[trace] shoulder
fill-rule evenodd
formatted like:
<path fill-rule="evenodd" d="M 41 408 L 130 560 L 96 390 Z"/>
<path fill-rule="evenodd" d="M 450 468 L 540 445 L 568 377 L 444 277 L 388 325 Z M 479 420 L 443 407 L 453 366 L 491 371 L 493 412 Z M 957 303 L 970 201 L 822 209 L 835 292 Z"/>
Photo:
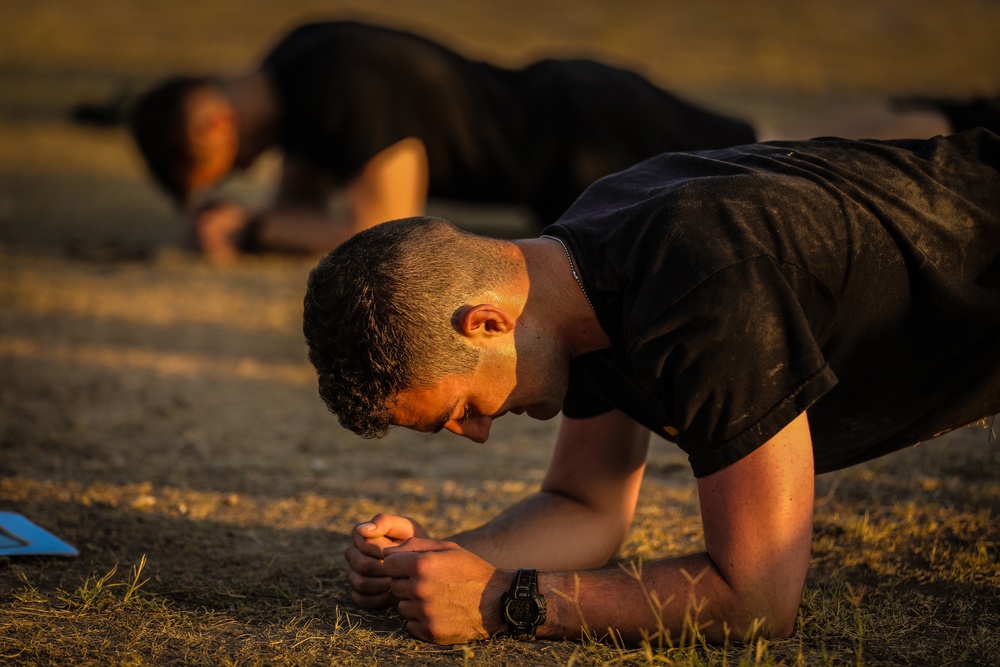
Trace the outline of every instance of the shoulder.
<path fill-rule="evenodd" d="M 653 158 L 624 171 L 604 178 L 594 183 L 550 229 L 567 239 L 591 275 L 598 275 L 613 266 L 626 272 L 666 270 L 675 266 L 680 275 L 705 276 L 756 252 L 746 245 L 756 234 L 757 209 L 767 202 L 759 196 L 764 182 L 755 170 L 733 159 L 728 150 L 696 153 L 668 153 Z"/>
<path fill-rule="evenodd" d="M 298 26 L 277 42 L 264 59 L 263 66 L 277 69 L 307 67 L 319 60 L 329 62 L 331 58 L 348 60 L 354 62 L 382 54 L 393 54 L 401 50 L 418 50 L 442 48 L 432 42 L 411 33 L 353 21 L 337 21 L 309 23 Z"/>

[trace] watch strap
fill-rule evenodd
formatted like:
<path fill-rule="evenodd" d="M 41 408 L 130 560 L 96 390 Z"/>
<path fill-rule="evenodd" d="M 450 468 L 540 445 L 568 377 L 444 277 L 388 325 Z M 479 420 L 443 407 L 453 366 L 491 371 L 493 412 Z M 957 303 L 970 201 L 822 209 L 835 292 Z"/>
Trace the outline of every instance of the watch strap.
<path fill-rule="evenodd" d="M 511 592 L 514 597 L 520 599 L 529 599 L 536 595 L 538 590 L 537 583 L 537 570 L 533 569 L 517 569 L 512 585 Z"/>

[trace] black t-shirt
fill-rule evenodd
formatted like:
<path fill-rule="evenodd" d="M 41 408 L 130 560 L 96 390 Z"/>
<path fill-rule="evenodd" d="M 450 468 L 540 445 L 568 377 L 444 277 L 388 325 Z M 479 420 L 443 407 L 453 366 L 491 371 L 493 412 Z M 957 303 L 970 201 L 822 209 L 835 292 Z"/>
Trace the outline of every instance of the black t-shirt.
<path fill-rule="evenodd" d="M 731 146 L 755 140 L 749 126 L 689 105 L 634 74 L 588 60 L 545 60 L 522 70 L 510 70 L 471 60 L 413 34 L 351 22 L 330 22 L 301 26 L 281 41 L 264 60 L 263 70 L 270 73 L 283 101 L 283 149 L 327 170 L 341 183 L 357 175 L 368 160 L 397 141 L 413 135 L 424 141 L 430 163 L 430 195 L 472 201 L 518 203 L 531 207 L 544 219 L 552 221 L 596 178 L 662 152 Z"/>
<path fill-rule="evenodd" d="M 572 417 L 594 416 L 615 406 L 685 450 L 697 477 L 720 470 L 758 448 L 806 408 L 809 412 L 817 473 L 844 468 L 1000 411 L 1000 138 L 982 129 L 948 137 L 890 142 L 824 139 L 807 142 L 774 142 L 725 150 L 659 156 L 594 184 L 559 221 L 545 230 L 569 243 L 596 313 L 613 348 L 574 359 L 564 413 Z"/>

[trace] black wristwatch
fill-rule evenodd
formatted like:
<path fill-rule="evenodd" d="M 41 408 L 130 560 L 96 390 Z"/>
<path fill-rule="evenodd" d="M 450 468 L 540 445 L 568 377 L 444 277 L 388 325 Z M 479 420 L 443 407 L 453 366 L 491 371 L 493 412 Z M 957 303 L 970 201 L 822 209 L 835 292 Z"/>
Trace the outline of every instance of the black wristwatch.
<path fill-rule="evenodd" d="M 511 635 L 519 639 L 534 639 L 536 628 L 545 622 L 546 614 L 546 600 L 538 591 L 537 570 L 531 569 L 518 569 L 510 588 L 501 598 L 501 613 L 509 628 Z"/>

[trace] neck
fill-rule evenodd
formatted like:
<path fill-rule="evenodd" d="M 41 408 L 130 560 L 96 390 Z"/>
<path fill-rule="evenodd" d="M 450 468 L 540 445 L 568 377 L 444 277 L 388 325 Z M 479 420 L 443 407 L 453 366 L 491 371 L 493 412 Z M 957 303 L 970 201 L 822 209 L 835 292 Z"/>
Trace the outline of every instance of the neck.
<path fill-rule="evenodd" d="M 219 85 L 235 110 L 240 143 L 237 159 L 238 166 L 246 167 L 264 151 L 277 144 L 280 137 L 280 103 L 266 74 L 258 70 L 246 75 L 222 80 Z"/>
<path fill-rule="evenodd" d="M 610 347 L 610 340 L 602 328 L 583 288 L 571 271 L 577 266 L 575 258 L 571 262 L 561 244 L 552 238 L 524 239 L 515 243 L 523 254 L 528 275 L 528 299 L 526 307 L 556 338 L 565 342 L 573 357 Z"/>

